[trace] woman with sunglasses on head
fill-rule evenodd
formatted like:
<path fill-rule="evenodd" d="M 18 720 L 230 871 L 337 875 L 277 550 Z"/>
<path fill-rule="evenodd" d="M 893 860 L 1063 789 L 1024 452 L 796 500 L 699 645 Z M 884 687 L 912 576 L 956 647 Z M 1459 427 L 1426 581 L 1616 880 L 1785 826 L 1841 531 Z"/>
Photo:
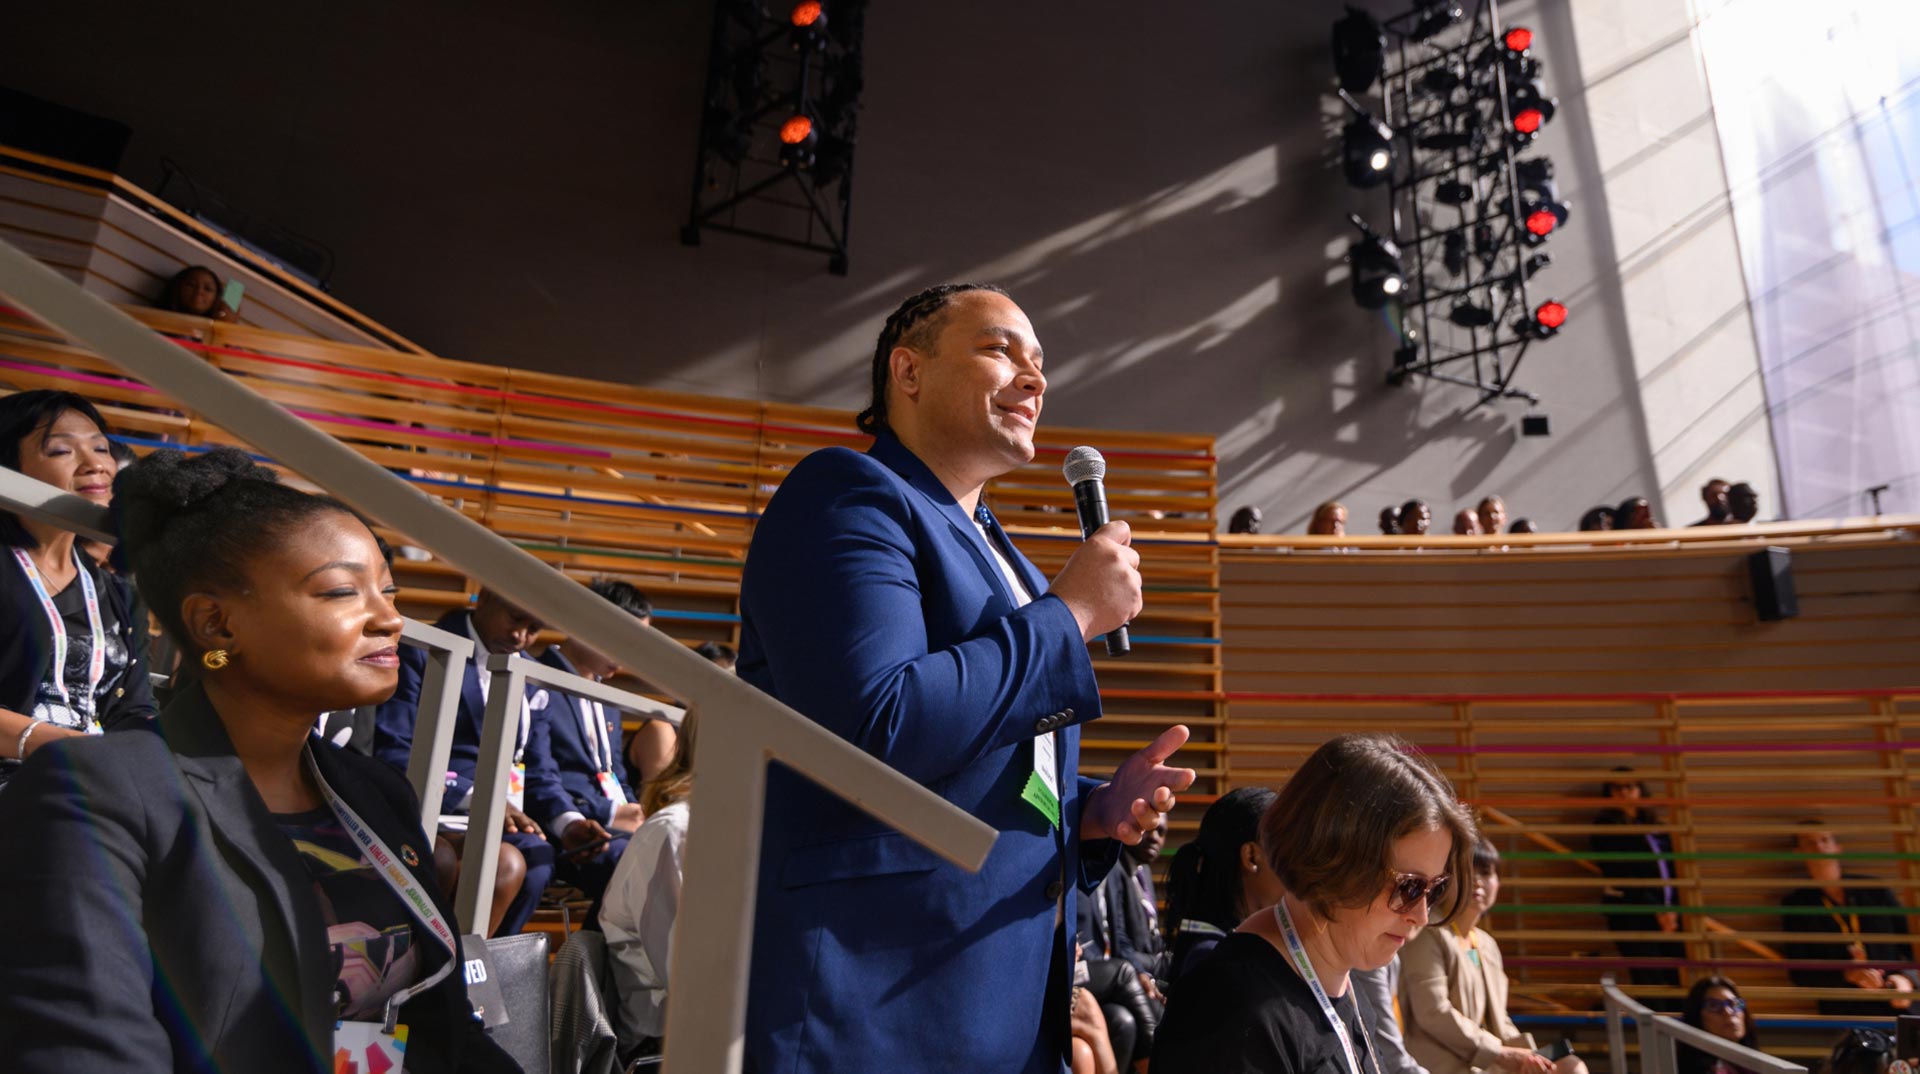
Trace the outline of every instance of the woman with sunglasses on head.
<path fill-rule="evenodd" d="M 1515 1026 L 1506 1010 L 1508 984 L 1498 943 L 1477 925 L 1497 900 L 1499 853 L 1491 843 L 1481 838 L 1473 847 L 1469 897 L 1451 923 L 1421 932 L 1403 952 L 1400 991 L 1408 1052 L 1432 1074 L 1586 1074 L 1586 1067 L 1578 1057 L 1567 1055 L 1554 1062 L 1536 1051 L 1533 1039 Z"/>
<path fill-rule="evenodd" d="M 119 473 L 112 507 L 122 545 L 146 600 L 199 679 L 180 688 L 149 729 L 50 743 L 21 768 L 0 804 L 0 919 L 12 927 L 0 968 L 0 1050 L 13 1074 L 223 1071 L 332 1072 L 339 1052 L 358 1070 L 507 1071 L 519 1068 L 481 1029 L 466 995 L 457 927 L 437 884 L 416 801 L 405 782 L 380 762 L 330 746 L 311 734 L 318 713 L 377 703 L 395 690 L 402 620 L 392 605 L 393 584 L 369 526 L 342 504 L 284 486 L 240 451 L 221 448 L 194 459 L 159 451 Z"/>
<path fill-rule="evenodd" d="M 1259 826 L 1260 844 L 1285 893 L 1277 903 L 1255 912 L 1176 985 L 1155 1040 L 1153 1074 L 1225 1074 L 1229 1072 L 1306 1074 L 1324 1067 L 1343 1074 L 1379 1074 L 1373 1042 L 1353 997 L 1348 974 L 1386 965 L 1422 926 L 1450 918 L 1463 900 L 1450 878 L 1465 875 L 1476 831 L 1445 778 L 1403 741 L 1389 734 L 1351 734 L 1332 739 L 1314 752 L 1286 784 Z"/>
<path fill-rule="evenodd" d="M 1681 1020 L 1688 1025 L 1705 1030 L 1720 1038 L 1757 1050 L 1757 1032 L 1738 989 L 1729 978 L 1716 974 L 1695 981 L 1684 1002 Z M 1752 1074 L 1748 1069 L 1681 1042 L 1676 1044 L 1678 1074 Z"/>

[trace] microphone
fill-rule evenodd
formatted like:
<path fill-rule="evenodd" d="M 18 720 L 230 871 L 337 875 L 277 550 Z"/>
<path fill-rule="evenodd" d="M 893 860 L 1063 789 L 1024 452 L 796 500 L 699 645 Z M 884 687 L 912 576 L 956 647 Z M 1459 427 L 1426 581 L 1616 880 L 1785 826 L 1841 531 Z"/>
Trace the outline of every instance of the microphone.
<path fill-rule="evenodd" d="M 1068 453 L 1063 468 L 1064 478 L 1073 489 L 1077 512 L 1084 540 L 1110 521 L 1104 491 L 1104 477 L 1106 470 L 1105 460 L 1095 448 L 1080 445 Z M 1127 626 L 1123 624 L 1105 635 L 1108 657 L 1122 657 L 1131 653 Z"/>

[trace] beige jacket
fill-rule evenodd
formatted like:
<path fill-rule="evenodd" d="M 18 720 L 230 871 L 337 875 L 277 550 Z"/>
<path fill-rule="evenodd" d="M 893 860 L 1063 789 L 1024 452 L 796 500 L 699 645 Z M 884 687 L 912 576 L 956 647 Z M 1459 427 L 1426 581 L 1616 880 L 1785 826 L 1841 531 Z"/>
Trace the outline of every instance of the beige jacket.
<path fill-rule="evenodd" d="M 1520 1032 L 1507 1013 L 1508 984 L 1499 947 L 1489 934 L 1477 928 L 1471 933 L 1481 956 L 1476 966 L 1463 941 L 1448 927 L 1422 929 L 1401 951 L 1400 1001 L 1407 1051 L 1432 1074 L 1478 1074 L 1492 1067 L 1502 1047 L 1536 1047 L 1530 1035 Z"/>

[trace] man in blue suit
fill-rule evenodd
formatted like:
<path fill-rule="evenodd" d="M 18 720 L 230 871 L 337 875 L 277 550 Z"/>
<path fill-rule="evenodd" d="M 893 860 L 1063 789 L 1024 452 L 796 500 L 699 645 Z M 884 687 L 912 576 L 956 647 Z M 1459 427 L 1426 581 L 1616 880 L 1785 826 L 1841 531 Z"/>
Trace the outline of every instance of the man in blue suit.
<path fill-rule="evenodd" d="M 520 712 L 520 727 L 515 736 L 514 761 L 523 789 L 520 802 L 510 802 L 503 839 L 525 859 L 524 879 L 495 931 L 500 935 L 516 934 L 531 917 L 555 868 L 555 853 L 538 826 L 567 812 L 567 799 L 549 754 L 548 723 L 535 707 L 545 695 L 531 688 Z M 482 588 L 472 608 L 452 611 L 433 624 L 439 628 L 475 640 L 476 658 L 466 665 L 448 765 L 443 813 L 466 813 L 477 767 L 489 679 L 476 667 L 489 654 L 520 654 L 541 630 L 541 623 L 490 591 Z M 398 685 L 392 697 L 376 709 L 374 754 L 405 774 L 411 750 L 426 660 L 425 651 L 413 646 L 401 646 Z"/>
<path fill-rule="evenodd" d="M 564 843 L 574 831 L 587 831 L 609 842 L 590 856 L 562 856 L 560 876 L 599 900 L 629 840 L 624 834 L 636 830 L 644 818 L 637 794 L 625 778 L 625 766 L 621 753 L 622 732 L 620 711 L 552 688 L 543 713 L 548 727 L 551 758 L 567 798 L 566 811 L 548 826 Z M 619 671 L 618 663 L 571 638 L 548 648 L 540 662 L 560 670 L 601 682 Z M 650 623 L 651 605 L 643 593 L 628 582 L 602 579 L 588 586 L 593 592 L 631 614 L 643 625 Z"/>
<path fill-rule="evenodd" d="M 1175 726 L 1104 783 L 1078 777 L 1079 724 L 1098 717 L 1101 704 L 1086 643 L 1129 620 L 1142 606 L 1138 563 L 1125 522 L 1111 523 L 1081 547 L 1051 585 L 1015 548 L 979 499 L 985 483 L 1029 461 L 1046 384 L 1040 347 L 1027 317 L 999 288 L 951 284 L 914 295 L 886 322 L 873 358 L 873 402 L 859 422 L 876 440 L 866 455 L 834 447 L 803 459 L 770 501 L 755 531 L 742 580 L 741 676 L 978 817 L 1001 832 L 980 873 L 967 874 L 782 765 L 769 771 L 747 1022 L 746 1066 L 757 1074 L 936 1071 L 1056 1074 L 1066 1066 L 1076 891 L 1089 891 L 1113 865 L 1121 842 L 1136 842 L 1195 775 L 1163 764 L 1188 734 Z"/>

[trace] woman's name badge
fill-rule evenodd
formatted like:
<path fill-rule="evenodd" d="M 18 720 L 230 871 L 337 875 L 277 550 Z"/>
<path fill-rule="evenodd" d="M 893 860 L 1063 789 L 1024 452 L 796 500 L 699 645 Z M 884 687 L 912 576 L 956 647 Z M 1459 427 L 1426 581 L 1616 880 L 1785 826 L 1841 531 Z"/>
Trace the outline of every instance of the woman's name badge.
<path fill-rule="evenodd" d="M 334 1074 L 385 1074 L 402 1071 L 408 1032 L 406 1025 L 397 1025 L 390 1035 L 379 1022 L 355 1021 L 339 1021 L 335 1028 Z"/>

